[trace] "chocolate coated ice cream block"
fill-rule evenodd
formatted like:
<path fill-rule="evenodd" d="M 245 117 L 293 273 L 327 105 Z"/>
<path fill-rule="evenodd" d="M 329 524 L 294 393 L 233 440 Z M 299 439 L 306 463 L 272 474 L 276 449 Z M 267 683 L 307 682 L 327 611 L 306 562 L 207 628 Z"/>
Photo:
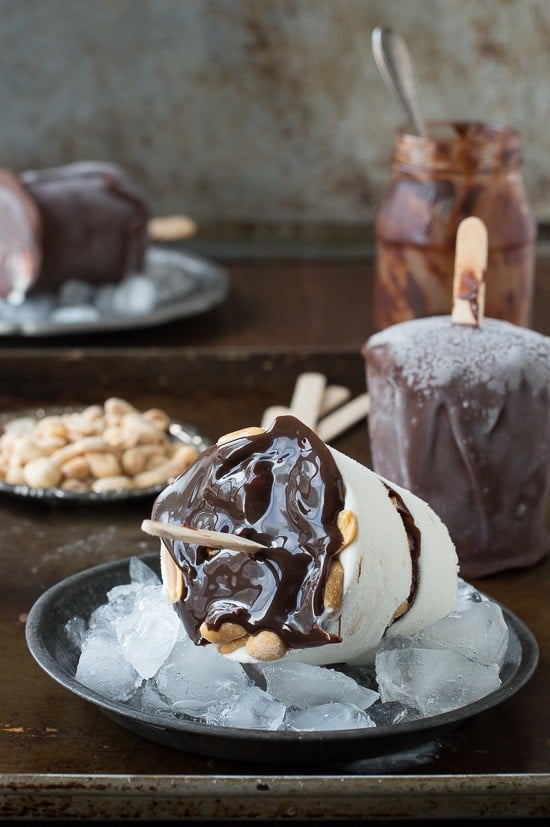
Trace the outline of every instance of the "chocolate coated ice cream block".
<path fill-rule="evenodd" d="M 394 325 L 372 336 L 363 348 L 371 406 L 368 424 L 374 469 L 427 501 L 447 526 L 457 549 L 462 577 L 479 577 L 506 569 L 533 565 L 550 550 L 550 536 L 544 520 L 550 485 L 550 338 L 531 330 L 488 317 L 478 325 L 454 324 L 450 315 L 413 320 Z"/>
<path fill-rule="evenodd" d="M 55 293 L 63 283 L 70 279 L 80 279 L 94 285 L 119 282 L 128 273 L 141 272 L 149 239 L 147 225 L 150 217 L 148 207 L 141 193 L 127 174 L 117 164 L 95 161 L 85 161 L 47 169 L 25 171 L 20 176 L 20 181 L 38 208 L 42 225 L 42 265 L 34 291 Z"/>

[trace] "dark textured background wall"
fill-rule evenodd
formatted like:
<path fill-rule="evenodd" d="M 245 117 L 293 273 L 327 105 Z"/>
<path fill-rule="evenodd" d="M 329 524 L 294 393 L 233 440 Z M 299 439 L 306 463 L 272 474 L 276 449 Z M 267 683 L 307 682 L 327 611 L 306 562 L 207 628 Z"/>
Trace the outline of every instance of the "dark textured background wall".
<path fill-rule="evenodd" d="M 375 25 L 391 25 L 405 36 L 414 57 L 427 117 L 483 118 L 510 121 L 522 131 L 525 145 L 525 178 L 539 221 L 550 222 L 550 0 L 256 0 L 0 0 L 0 147 L 3 165 L 18 170 L 89 158 L 111 159 L 123 163 L 140 182 L 156 214 L 184 210 L 206 225 L 256 223 L 351 225 L 371 224 L 388 178 L 388 161 L 393 131 L 403 118 L 376 70 L 370 47 L 370 34 Z"/>

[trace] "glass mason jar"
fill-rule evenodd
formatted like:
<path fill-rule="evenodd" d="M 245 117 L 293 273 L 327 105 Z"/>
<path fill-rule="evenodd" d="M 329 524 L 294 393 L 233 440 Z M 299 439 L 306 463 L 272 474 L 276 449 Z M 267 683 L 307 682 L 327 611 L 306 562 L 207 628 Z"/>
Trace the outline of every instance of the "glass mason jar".
<path fill-rule="evenodd" d="M 428 124 L 428 138 L 396 132 L 392 157 L 392 180 L 376 218 L 376 263 L 374 293 L 374 325 L 378 330 L 411 318 L 451 313 L 452 285 L 457 227 L 463 218 L 474 215 L 483 220 L 487 228 L 489 244 L 485 314 L 523 326 L 529 326 L 531 317 L 535 260 L 536 222 L 527 197 L 522 175 L 522 144 L 518 132 L 506 124 L 474 122 L 433 122 Z"/>

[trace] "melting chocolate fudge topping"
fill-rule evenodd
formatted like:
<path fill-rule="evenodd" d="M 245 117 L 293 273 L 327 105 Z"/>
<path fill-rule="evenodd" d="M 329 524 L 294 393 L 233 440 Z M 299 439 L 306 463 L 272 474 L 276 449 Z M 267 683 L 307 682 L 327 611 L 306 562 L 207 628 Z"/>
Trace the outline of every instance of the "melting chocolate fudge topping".
<path fill-rule="evenodd" d="M 11 295 L 23 298 L 26 291 L 35 281 L 38 276 L 41 258 L 40 248 L 41 222 L 38 209 L 26 190 L 20 184 L 16 176 L 6 170 L 0 170 L 0 298 L 5 298 Z"/>
<path fill-rule="evenodd" d="M 415 599 L 418 587 L 419 575 L 419 560 L 421 549 L 421 533 L 416 525 L 412 514 L 406 505 L 402 497 L 391 487 L 385 483 L 383 483 L 402 521 L 407 537 L 411 559 L 412 566 L 411 577 L 411 588 L 407 599 L 408 609 L 412 605 Z"/>
<path fill-rule="evenodd" d="M 86 161 L 48 169 L 27 171 L 21 174 L 20 180 L 38 206 L 43 224 L 43 263 L 35 291 L 54 292 L 68 279 L 80 279 L 91 284 L 116 283 L 129 273 L 142 271 L 148 240 L 147 224 L 150 211 L 137 188 L 124 171 L 115 164 L 91 161 Z"/>
<path fill-rule="evenodd" d="M 267 629 L 275 632 L 292 648 L 316 646 L 340 640 L 322 629 L 325 587 L 333 556 L 340 550 L 344 539 L 337 525 L 338 514 L 344 508 L 344 483 L 328 447 L 307 427 L 293 416 L 280 416 L 265 433 L 241 436 L 204 452 L 189 470 L 179 477 L 158 496 L 151 511 L 153 519 L 192 527 L 240 534 L 268 546 L 265 550 L 253 554 L 226 550 L 213 551 L 203 546 L 175 540 L 165 542 L 174 560 L 183 572 L 186 589 L 176 607 L 190 638 L 197 643 L 204 643 L 199 630 L 204 620 L 209 628 L 216 629 L 224 622 L 235 622 L 252 635 Z"/>

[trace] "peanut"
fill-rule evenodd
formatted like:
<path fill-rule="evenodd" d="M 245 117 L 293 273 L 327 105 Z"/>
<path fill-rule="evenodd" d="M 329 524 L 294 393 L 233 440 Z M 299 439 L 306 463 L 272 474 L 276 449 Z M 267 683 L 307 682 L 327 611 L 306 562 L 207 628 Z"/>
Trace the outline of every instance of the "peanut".
<path fill-rule="evenodd" d="M 218 630 L 209 628 L 206 622 L 203 622 L 200 627 L 200 632 L 203 638 L 212 643 L 218 643 L 223 644 L 232 642 L 241 639 L 247 635 L 246 630 L 238 624 L 231 622 L 222 623 Z"/>
<path fill-rule="evenodd" d="M 286 653 L 286 646 L 278 634 L 268 630 L 263 630 L 257 634 L 249 637 L 246 642 L 246 648 L 248 653 L 257 660 L 266 661 L 278 660 Z"/>
<path fill-rule="evenodd" d="M 332 562 L 325 587 L 324 598 L 324 608 L 336 611 L 341 608 L 343 598 L 344 570 L 341 562 L 337 558 Z"/>
<path fill-rule="evenodd" d="M 26 475 L 34 481 L 32 486 L 48 487 L 45 481 L 60 478 L 56 484 L 67 490 L 88 490 L 101 491 L 147 487 L 166 482 L 186 469 L 199 456 L 196 447 L 179 443 L 173 440 L 168 431 L 170 420 L 167 413 L 159 408 L 150 408 L 141 414 L 128 400 L 111 396 L 103 405 L 90 405 L 79 411 L 48 415 L 41 418 L 22 416 L 7 423 L 0 437 L 0 478 L 11 484 L 25 483 L 25 469 L 30 465 Z"/>

